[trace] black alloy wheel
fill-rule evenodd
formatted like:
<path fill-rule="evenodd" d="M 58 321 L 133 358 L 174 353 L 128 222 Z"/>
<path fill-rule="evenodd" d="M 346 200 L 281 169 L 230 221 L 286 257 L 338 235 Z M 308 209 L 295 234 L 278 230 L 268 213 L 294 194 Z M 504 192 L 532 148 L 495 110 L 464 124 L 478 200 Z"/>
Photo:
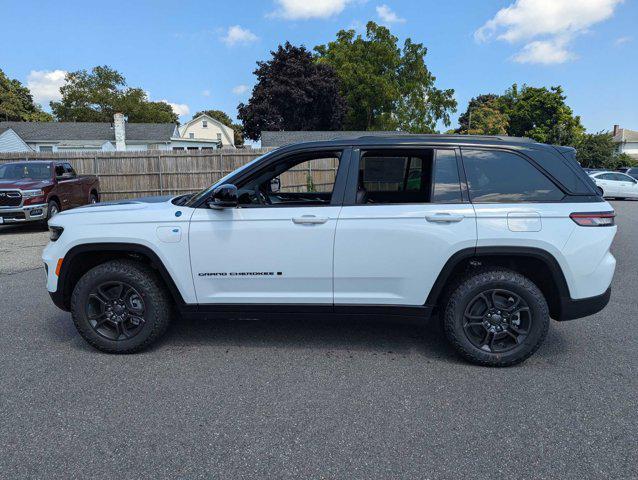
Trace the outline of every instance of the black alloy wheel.
<path fill-rule="evenodd" d="M 144 325 L 146 308 L 142 296 L 135 288 L 125 282 L 117 281 L 107 281 L 96 286 L 88 296 L 86 308 L 86 315 L 90 325 L 97 334 L 109 340 L 115 341 L 128 340 L 136 336 L 142 329 Z"/>

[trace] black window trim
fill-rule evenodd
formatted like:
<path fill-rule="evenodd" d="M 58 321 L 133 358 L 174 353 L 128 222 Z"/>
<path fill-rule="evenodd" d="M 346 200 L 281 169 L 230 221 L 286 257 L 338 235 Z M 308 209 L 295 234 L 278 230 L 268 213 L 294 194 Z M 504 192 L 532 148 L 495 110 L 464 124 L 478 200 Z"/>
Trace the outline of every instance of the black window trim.
<path fill-rule="evenodd" d="M 556 187 L 564 196 L 559 200 L 536 200 L 508 201 L 492 201 L 488 202 L 474 201 L 470 197 L 470 203 L 479 205 L 500 204 L 514 204 L 529 203 L 542 204 L 561 203 L 568 199 L 572 200 L 574 196 L 569 194 L 564 186 L 558 181 L 541 166 L 527 155 L 519 151 L 508 148 L 473 146 L 465 146 L 460 148 L 461 157 L 463 164 L 463 170 L 465 173 L 465 161 L 463 158 L 463 150 L 499 151 L 512 154 L 520 157 L 526 161 Z M 467 179 L 467 175 L 464 175 L 469 196 L 469 183 Z"/>
<path fill-rule="evenodd" d="M 343 203 L 343 206 L 374 207 L 381 206 L 408 205 L 460 205 L 469 203 L 469 194 L 467 190 L 467 183 L 462 166 L 460 154 L 460 147 L 455 145 L 447 144 L 440 145 L 436 144 L 425 144 L 421 145 L 370 145 L 353 147 L 350 162 L 350 166 L 348 176 L 348 182 Z M 450 150 L 455 152 L 461 194 L 461 200 L 454 202 L 421 202 L 360 204 L 356 203 L 356 194 L 358 186 L 359 176 L 359 167 L 362 154 L 368 151 L 383 151 L 388 150 L 394 152 L 415 152 L 421 150 L 433 150 L 433 166 L 431 186 L 431 195 L 434 188 L 434 169 L 437 150 Z"/>

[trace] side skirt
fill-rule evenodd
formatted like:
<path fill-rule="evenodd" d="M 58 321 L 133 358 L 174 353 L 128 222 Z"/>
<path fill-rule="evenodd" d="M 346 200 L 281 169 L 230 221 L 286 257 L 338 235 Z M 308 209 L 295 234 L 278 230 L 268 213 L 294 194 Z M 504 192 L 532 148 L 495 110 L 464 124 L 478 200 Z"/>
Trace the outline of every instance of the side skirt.
<path fill-rule="evenodd" d="M 311 304 L 202 304 L 200 305 L 178 305 L 178 311 L 182 317 L 190 319 L 267 319 L 303 317 L 321 319 L 325 318 L 354 317 L 369 319 L 376 319 L 426 321 L 431 317 L 433 308 L 428 306 L 374 305 L 333 305 Z"/>

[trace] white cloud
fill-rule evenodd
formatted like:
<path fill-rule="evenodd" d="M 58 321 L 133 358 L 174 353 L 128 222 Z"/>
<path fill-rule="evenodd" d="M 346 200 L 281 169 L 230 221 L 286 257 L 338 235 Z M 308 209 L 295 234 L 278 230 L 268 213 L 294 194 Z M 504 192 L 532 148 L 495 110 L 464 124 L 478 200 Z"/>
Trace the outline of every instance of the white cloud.
<path fill-rule="evenodd" d="M 387 5 L 383 4 L 384 5 L 377 6 L 376 9 L 377 14 L 381 20 L 386 23 L 404 23 L 406 20 L 400 17 Z"/>
<path fill-rule="evenodd" d="M 61 98 L 60 87 L 64 85 L 67 72 L 63 70 L 43 71 L 32 70 L 28 75 L 27 80 L 27 85 L 36 103 L 47 106 L 50 101 L 59 101 Z"/>
<path fill-rule="evenodd" d="M 245 93 L 249 90 L 249 87 L 246 85 L 241 84 L 243 85 L 238 85 L 232 88 L 232 92 L 237 95 L 241 95 Z"/>
<path fill-rule="evenodd" d="M 620 46 L 633 41 L 633 37 L 629 36 L 624 36 L 617 38 L 614 43 L 616 46 Z"/>
<path fill-rule="evenodd" d="M 202 95 L 206 97 L 210 97 L 211 93 L 210 90 L 203 90 L 202 93 Z"/>
<path fill-rule="evenodd" d="M 165 99 L 159 100 L 171 106 L 175 114 L 179 116 L 184 116 L 189 114 L 190 113 L 190 109 L 188 105 L 186 104 L 182 104 L 170 102 Z"/>
<path fill-rule="evenodd" d="M 238 25 L 235 25 L 228 28 L 226 34 L 220 39 L 229 46 L 233 46 L 239 44 L 248 44 L 257 41 L 258 37 L 252 32 L 248 29 L 245 29 Z"/>
<path fill-rule="evenodd" d="M 611 17 L 616 7 L 625 0 L 517 0 L 509 6 L 498 11 L 495 16 L 474 32 L 475 41 L 485 42 L 494 38 L 512 43 L 527 42 L 522 50 L 513 57 L 516 61 L 548 64 L 553 63 L 563 63 L 576 57 L 569 49 L 571 41 L 578 35 L 586 32 L 592 26 Z"/>
<path fill-rule="evenodd" d="M 569 38 L 558 38 L 556 39 L 530 42 L 524 46 L 522 50 L 512 57 L 517 63 L 524 63 L 543 64 L 547 65 L 564 63 L 570 60 L 577 58 L 575 54 L 567 49 Z"/>
<path fill-rule="evenodd" d="M 274 0 L 279 7 L 269 15 L 292 20 L 303 20 L 315 18 L 327 18 L 341 13 L 352 0 Z"/>

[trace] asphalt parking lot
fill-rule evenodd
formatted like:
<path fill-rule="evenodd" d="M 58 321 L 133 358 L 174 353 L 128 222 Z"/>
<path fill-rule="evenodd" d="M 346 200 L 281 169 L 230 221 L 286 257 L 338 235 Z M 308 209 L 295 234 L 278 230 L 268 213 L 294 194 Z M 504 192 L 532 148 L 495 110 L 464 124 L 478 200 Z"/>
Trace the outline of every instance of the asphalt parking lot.
<path fill-rule="evenodd" d="M 0 227 L 0 477 L 5 478 L 431 478 L 638 478 L 638 333 L 638 202 L 614 202 L 620 227 L 613 249 L 618 261 L 611 304 L 592 318 L 553 324 L 544 346 L 525 364 L 504 370 L 475 367 L 458 359 L 435 326 L 350 322 L 282 321 L 174 322 L 166 338 L 154 349 L 138 355 L 116 356 L 95 352 L 76 333 L 68 314 L 55 309 L 46 292 L 39 254 L 48 234 L 37 228 Z"/>

